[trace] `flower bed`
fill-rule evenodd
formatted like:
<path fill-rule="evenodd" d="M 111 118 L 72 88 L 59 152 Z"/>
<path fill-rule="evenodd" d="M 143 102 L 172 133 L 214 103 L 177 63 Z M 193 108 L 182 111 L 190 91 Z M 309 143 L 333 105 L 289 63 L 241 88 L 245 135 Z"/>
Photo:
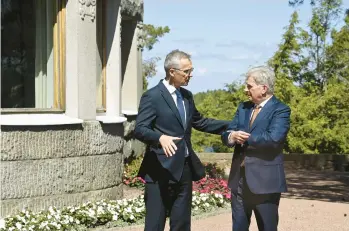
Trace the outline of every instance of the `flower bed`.
<path fill-rule="evenodd" d="M 85 203 L 79 206 L 71 207 L 66 207 L 60 210 L 54 207 L 50 207 L 48 211 L 44 211 L 37 213 L 33 213 L 30 211 L 24 210 L 16 215 L 7 217 L 3 220 L 0 220 L 0 231 L 15 231 L 24 230 L 28 231 L 45 230 L 73 230 L 80 231 L 99 226 L 104 225 L 107 227 L 114 227 L 143 222 L 145 215 L 145 206 L 143 196 L 140 196 L 134 199 L 113 200 L 109 201 L 105 200 Z M 212 209 L 225 207 L 229 204 L 228 199 L 217 193 L 205 193 L 193 192 L 193 198 L 192 203 L 193 215 L 212 210 Z"/>
<path fill-rule="evenodd" d="M 228 188 L 227 181 L 223 179 L 218 179 L 206 177 L 207 178 L 204 178 L 199 181 L 193 182 L 193 191 L 195 191 L 201 193 L 216 193 L 220 194 L 226 198 L 226 199 L 230 200 L 231 196 L 231 190 Z"/>
<path fill-rule="evenodd" d="M 28 210 L 24 210 L 13 216 L 0 220 L 0 231 L 15 231 L 24 230 L 28 231 L 45 230 L 62 230 L 81 231 L 100 226 L 107 227 L 115 227 L 143 223 L 145 215 L 145 205 L 143 195 L 133 199 L 113 200 L 108 201 L 106 200 L 85 203 L 79 206 L 72 207 L 72 206 L 59 209 L 51 206 L 48 211 L 43 211 L 35 213 Z M 193 189 L 192 212 L 195 215 L 212 210 L 229 206 L 230 196 L 230 190 L 227 185 L 227 181 L 222 179 L 223 171 L 215 164 L 205 163 L 207 177 L 199 181 L 193 182 Z M 126 165 L 123 180 L 124 184 L 130 187 L 137 188 L 144 188 L 144 181 L 140 178 L 136 176 L 141 161 L 137 158 L 134 162 Z"/>

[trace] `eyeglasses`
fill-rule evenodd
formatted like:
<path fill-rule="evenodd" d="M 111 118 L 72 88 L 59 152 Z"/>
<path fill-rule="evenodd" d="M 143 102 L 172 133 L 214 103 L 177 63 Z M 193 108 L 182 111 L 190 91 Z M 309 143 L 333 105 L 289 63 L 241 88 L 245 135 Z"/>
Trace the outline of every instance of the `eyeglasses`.
<path fill-rule="evenodd" d="M 194 68 L 184 70 L 175 68 L 172 69 L 179 71 L 180 71 L 186 74 L 187 75 L 192 73 L 194 69 Z"/>

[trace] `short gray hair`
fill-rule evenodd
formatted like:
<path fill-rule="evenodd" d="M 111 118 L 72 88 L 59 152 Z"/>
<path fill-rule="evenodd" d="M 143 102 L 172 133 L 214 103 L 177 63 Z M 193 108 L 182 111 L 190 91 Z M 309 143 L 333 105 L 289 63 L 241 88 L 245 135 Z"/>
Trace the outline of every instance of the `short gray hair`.
<path fill-rule="evenodd" d="M 168 54 L 167 55 L 165 59 L 164 66 L 164 68 L 166 73 L 172 68 L 180 68 L 180 61 L 183 59 L 189 59 L 190 61 L 191 56 L 187 53 L 177 49 L 172 51 Z"/>
<path fill-rule="evenodd" d="M 256 84 L 261 85 L 265 85 L 269 88 L 268 89 L 267 93 L 271 94 L 274 92 L 275 78 L 275 74 L 273 70 L 270 67 L 266 66 L 258 66 L 250 69 L 249 70 L 246 75 L 246 79 L 249 79 L 247 78 L 252 77 L 256 83 Z"/>

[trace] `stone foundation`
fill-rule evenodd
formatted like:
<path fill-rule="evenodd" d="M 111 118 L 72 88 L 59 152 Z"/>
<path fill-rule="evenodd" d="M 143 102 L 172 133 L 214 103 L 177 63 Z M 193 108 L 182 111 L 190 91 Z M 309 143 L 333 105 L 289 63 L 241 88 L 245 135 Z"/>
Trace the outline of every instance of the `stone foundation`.
<path fill-rule="evenodd" d="M 79 204 L 89 200 L 108 199 L 122 199 L 122 181 L 123 165 L 124 131 L 123 124 L 116 124 L 104 125 L 96 121 L 92 121 L 77 125 L 43 126 L 1 126 L 1 141 L 1 216 L 12 214 L 23 208 L 28 208 L 34 211 L 46 209 L 50 206 L 63 206 Z"/>
<path fill-rule="evenodd" d="M 136 116 L 126 116 L 127 118 L 127 123 L 126 121 L 125 126 L 124 135 L 125 143 L 123 151 L 125 161 L 126 160 L 136 158 L 144 154 L 146 148 L 145 144 L 135 139 L 134 136 L 133 132 L 135 128 L 136 120 Z"/>

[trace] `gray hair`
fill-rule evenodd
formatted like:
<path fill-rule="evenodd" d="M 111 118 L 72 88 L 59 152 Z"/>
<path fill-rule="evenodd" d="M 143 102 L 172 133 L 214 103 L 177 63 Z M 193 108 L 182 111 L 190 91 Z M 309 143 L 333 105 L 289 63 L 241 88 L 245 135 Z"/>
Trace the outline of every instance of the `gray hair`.
<path fill-rule="evenodd" d="M 254 67 L 249 70 L 246 75 L 246 79 L 249 79 L 247 78 L 252 77 L 256 83 L 256 84 L 261 85 L 266 85 L 268 88 L 267 94 L 271 94 L 274 92 L 275 78 L 275 74 L 273 70 L 267 66 L 256 66 L 258 67 Z"/>
<path fill-rule="evenodd" d="M 164 67 L 166 74 L 171 68 L 175 68 L 179 69 L 180 67 L 180 61 L 183 59 L 189 59 L 190 61 L 191 56 L 187 53 L 177 49 L 172 51 L 168 54 L 167 55 L 165 59 L 164 66 Z"/>

